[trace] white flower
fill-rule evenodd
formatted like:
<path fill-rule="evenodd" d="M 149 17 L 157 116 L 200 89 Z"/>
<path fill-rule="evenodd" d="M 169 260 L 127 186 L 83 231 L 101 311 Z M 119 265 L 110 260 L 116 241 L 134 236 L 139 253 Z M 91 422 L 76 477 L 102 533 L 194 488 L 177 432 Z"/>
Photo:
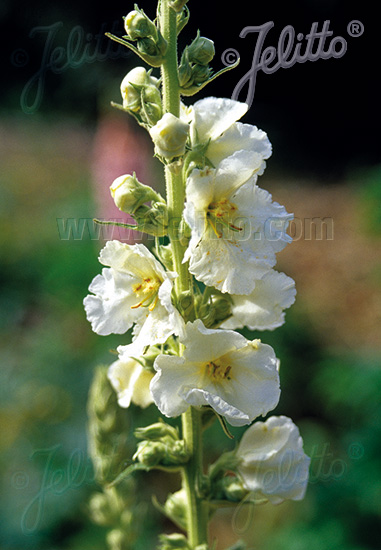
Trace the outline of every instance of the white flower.
<path fill-rule="evenodd" d="M 231 99 L 223 98 L 208 97 L 197 102 L 187 109 L 183 109 L 182 114 L 184 120 L 189 121 L 192 146 L 201 143 L 209 143 L 205 156 L 216 166 L 225 158 L 239 150 L 245 150 L 261 157 L 261 162 L 258 170 L 261 174 L 266 166 L 264 160 L 270 158 L 272 151 L 271 144 L 265 132 L 252 125 L 236 122 L 248 111 L 248 105 Z"/>
<path fill-rule="evenodd" d="M 103 335 L 124 333 L 135 324 L 134 335 L 141 347 L 151 344 L 164 343 L 171 334 L 181 334 L 183 322 L 180 315 L 171 303 L 172 280 L 177 274 L 165 271 L 161 265 L 144 245 L 140 244 L 130 245 L 114 240 L 108 241 L 100 253 L 99 261 L 110 268 L 102 269 L 102 274 L 95 277 L 88 289 L 95 295 L 88 295 L 84 301 L 87 318 L 91 323 L 94 332 Z"/>
<path fill-rule="evenodd" d="M 231 317 L 222 324 L 220 328 L 231 329 L 243 328 L 245 325 L 251 330 L 272 330 L 280 326 L 284 323 L 285 317 L 284 309 L 288 308 L 294 303 L 296 294 L 295 283 L 292 278 L 271 269 L 262 279 L 256 281 L 254 290 L 248 295 L 232 295 L 232 304 Z"/>
<path fill-rule="evenodd" d="M 276 253 L 292 240 L 286 233 L 288 221 L 294 217 L 287 213 L 284 207 L 273 201 L 270 193 L 255 186 L 255 179 L 252 175 L 261 160 L 246 151 L 239 151 L 221 162 L 217 169 L 193 170 L 186 183 L 186 201 L 184 217 L 191 229 L 191 239 L 183 261 L 189 260 L 189 271 L 199 280 L 222 291 L 232 294 L 250 294 L 254 289 L 256 280 L 261 279 L 276 263 Z"/>
<path fill-rule="evenodd" d="M 291 419 L 284 416 L 275 416 L 270 418 L 265 422 L 255 422 L 244 434 L 237 450 L 237 457 L 241 460 L 238 469 L 246 489 L 252 491 L 254 499 L 269 501 L 276 505 L 286 499 L 299 500 L 304 498 L 307 484 L 310 459 L 303 451 L 303 442 L 298 429 Z"/>
<path fill-rule="evenodd" d="M 280 396 L 278 366 L 278 361 L 271 347 L 257 340 L 249 341 L 238 333 L 228 330 L 214 329 L 206 329 L 201 320 L 197 320 L 193 323 L 187 323 L 184 337 L 180 339 L 186 349 L 182 357 L 163 355 L 159 355 L 153 365 L 157 373 L 153 379 L 150 387 L 155 403 L 163 414 L 170 417 L 177 416 L 185 412 L 190 405 L 196 406 L 209 405 L 219 414 L 225 417 L 231 425 L 236 426 L 247 424 L 260 415 L 265 415 L 277 405 Z"/>
<path fill-rule="evenodd" d="M 118 403 L 122 408 L 128 408 L 132 402 L 140 407 L 145 408 L 153 402 L 153 399 L 149 389 L 150 383 L 153 377 L 153 373 L 143 367 L 132 357 L 125 356 L 111 364 L 108 370 L 108 377 L 113 387 L 117 393 Z"/>
<path fill-rule="evenodd" d="M 183 155 L 185 152 L 185 146 L 188 136 L 189 130 L 189 126 L 187 123 L 170 113 L 166 113 L 149 131 L 150 134 L 155 146 L 155 153 L 169 160 L 177 156 Z"/>

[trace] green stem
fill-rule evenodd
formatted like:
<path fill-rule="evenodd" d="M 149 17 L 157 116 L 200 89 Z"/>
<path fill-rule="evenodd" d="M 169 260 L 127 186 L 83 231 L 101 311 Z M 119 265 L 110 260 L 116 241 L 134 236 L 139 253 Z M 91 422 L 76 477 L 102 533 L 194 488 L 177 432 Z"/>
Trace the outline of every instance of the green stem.
<path fill-rule="evenodd" d="M 183 469 L 183 486 L 186 492 L 188 504 L 187 512 L 188 539 L 191 547 L 193 548 L 201 544 L 207 543 L 208 533 L 207 527 L 208 519 L 208 511 L 205 503 L 198 493 L 198 488 L 202 473 L 202 437 L 201 412 L 193 407 L 191 407 L 182 415 L 183 437 L 191 454 L 191 458 Z"/>
<path fill-rule="evenodd" d="M 197 409 L 190 407 L 182 416 L 183 436 L 190 454 L 190 459 L 183 469 L 183 485 L 185 489 L 188 503 L 187 512 L 187 526 L 189 543 L 193 549 L 198 545 L 207 543 L 207 511 L 204 503 L 197 491 L 198 482 L 202 474 L 202 439 L 201 414 Z M 175 281 L 175 289 L 177 294 L 190 289 L 190 279 L 187 265 L 182 262 L 185 250 L 185 246 L 180 243 L 179 229 L 185 201 L 185 184 L 181 170 L 173 170 L 168 164 L 165 169 L 167 202 L 169 218 L 169 228 L 168 232 L 172 247 L 174 268 L 178 275 Z M 180 109 L 180 94 L 178 76 L 177 41 L 177 13 L 169 7 L 169 0 L 161 0 L 159 10 L 160 30 L 168 46 L 163 63 L 161 67 L 164 111 L 179 117 Z M 183 349 L 180 345 L 180 355 Z"/>

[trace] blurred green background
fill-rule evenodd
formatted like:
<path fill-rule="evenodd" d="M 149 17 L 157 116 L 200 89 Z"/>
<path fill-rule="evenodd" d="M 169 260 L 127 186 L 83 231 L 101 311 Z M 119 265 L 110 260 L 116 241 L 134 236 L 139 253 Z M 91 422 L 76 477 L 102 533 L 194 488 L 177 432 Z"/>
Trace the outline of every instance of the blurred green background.
<path fill-rule="evenodd" d="M 110 100 L 119 101 L 119 81 L 138 61 L 102 38 L 105 30 L 122 33 L 122 17 L 134 6 L 116 1 L 104 6 L 86 2 L 49 3 L 44 1 L 16 3 L 4 0 L 0 9 L 3 76 L 0 92 L 0 247 L 1 259 L 0 316 L 1 394 L 0 417 L 0 549 L 104 549 L 106 530 L 89 521 L 87 502 L 97 488 L 86 446 L 86 401 L 95 366 L 114 361 L 113 348 L 129 341 L 129 335 L 101 337 L 92 333 L 81 304 L 92 278 L 101 270 L 96 257 L 106 238 L 129 239 L 128 233 L 97 232 L 91 222 L 92 217 L 118 218 L 107 189 L 114 177 L 136 169 L 139 179 L 160 189 L 163 180 L 146 135 L 123 113 L 111 110 Z M 299 425 L 307 453 L 312 457 L 310 481 L 305 501 L 218 512 L 211 524 L 211 535 L 217 537 L 220 550 L 242 537 L 250 550 L 362 550 L 380 547 L 381 478 L 380 474 L 381 308 L 381 163 L 378 138 L 380 78 L 376 70 L 377 24 L 370 4 L 353 5 L 341 1 L 273 3 L 263 6 L 190 2 L 191 18 L 179 44 L 188 44 L 198 30 L 216 41 L 215 69 L 221 68 L 221 56 L 228 47 L 241 51 L 241 65 L 203 93 L 230 97 L 237 82 L 250 68 L 255 45 L 254 36 L 242 40 L 238 35 L 244 26 L 275 21 L 265 45 L 275 45 L 282 28 L 290 23 L 298 32 L 309 33 L 312 22 L 330 20 L 334 35 L 345 36 L 349 46 L 344 58 L 307 62 L 271 75 L 259 74 L 254 102 L 244 120 L 266 130 L 275 149 L 259 184 L 273 193 L 273 198 L 296 215 L 290 230 L 295 239 L 279 256 L 278 267 L 296 280 L 298 293 L 295 305 L 287 312 L 285 325 L 273 332 L 249 335 L 272 345 L 281 361 L 282 398 L 274 414 L 287 414 Z M 139 509 L 137 550 L 156 547 L 158 533 L 174 529 L 150 504 L 152 490 L 162 503 L 168 490 L 177 490 L 179 478 L 153 472 L 136 475 Z M 125 413 L 130 449 L 133 454 L 133 428 L 158 419 L 153 405 L 144 412 L 133 406 Z M 211 460 L 233 445 L 216 425 L 207 433 L 206 458 Z M 356 18 L 366 27 L 362 37 L 348 38 L 347 24 Z M 69 41 L 78 40 L 76 56 L 67 59 Z M 153 17 L 155 3 L 148 1 L 140 6 Z"/>

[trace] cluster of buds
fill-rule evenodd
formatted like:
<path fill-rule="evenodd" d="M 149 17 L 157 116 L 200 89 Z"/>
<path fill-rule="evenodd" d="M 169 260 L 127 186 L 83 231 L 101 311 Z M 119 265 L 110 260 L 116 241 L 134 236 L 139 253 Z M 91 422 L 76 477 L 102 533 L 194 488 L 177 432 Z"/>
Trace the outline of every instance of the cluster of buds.
<path fill-rule="evenodd" d="M 213 41 L 201 36 L 199 32 L 190 45 L 185 48 L 182 54 L 181 61 L 179 68 L 179 80 L 182 91 L 192 87 L 197 87 L 202 85 L 210 79 L 213 70 L 208 66 L 215 54 L 214 44 Z"/>
<path fill-rule="evenodd" d="M 145 68 L 141 67 L 136 67 L 127 74 L 122 81 L 120 88 L 123 101 L 123 109 L 131 113 L 137 119 L 139 123 L 148 127 L 155 125 L 162 116 L 162 106 L 161 95 L 159 89 L 159 80 L 151 75 L 151 71 L 147 72 Z"/>
<path fill-rule="evenodd" d="M 185 442 L 179 438 L 177 429 L 163 422 L 158 422 L 149 426 L 137 429 L 134 434 L 139 439 L 143 439 L 138 444 L 137 450 L 132 458 L 150 468 L 160 465 L 165 466 L 175 466 L 185 464 L 189 458 L 189 454 L 186 449 Z"/>
<path fill-rule="evenodd" d="M 159 30 L 154 23 L 136 4 L 135 9 L 129 13 L 124 20 L 124 24 L 127 35 L 125 38 L 136 42 L 137 51 L 139 52 L 140 56 L 153 66 L 159 66 L 161 63 L 167 48 L 167 44 Z"/>
<path fill-rule="evenodd" d="M 166 203 L 162 197 L 150 187 L 139 182 L 134 172 L 133 175 L 122 175 L 115 179 L 110 188 L 111 194 L 116 205 L 120 210 L 133 216 L 137 224 L 137 229 L 156 236 L 163 236 L 167 234 L 168 220 L 168 215 Z M 147 205 L 150 201 L 151 206 Z"/>

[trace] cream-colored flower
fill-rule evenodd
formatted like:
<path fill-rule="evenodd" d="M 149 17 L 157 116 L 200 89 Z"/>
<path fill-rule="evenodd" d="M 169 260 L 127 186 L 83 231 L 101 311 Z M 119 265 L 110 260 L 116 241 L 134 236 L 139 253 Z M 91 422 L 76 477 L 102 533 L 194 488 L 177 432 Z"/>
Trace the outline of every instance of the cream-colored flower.
<path fill-rule="evenodd" d="M 132 357 L 130 357 L 125 354 L 122 358 L 111 364 L 108 371 L 108 377 L 113 387 L 117 393 L 118 402 L 121 407 L 126 408 L 130 406 L 131 402 L 143 408 L 145 408 L 153 402 L 153 399 L 149 389 L 150 383 L 154 375 L 149 370 L 145 369 Z"/>
<path fill-rule="evenodd" d="M 288 418 L 284 416 L 270 417 L 266 422 L 257 421 L 245 432 L 238 447 L 236 455 L 240 460 L 238 469 L 247 490 L 251 491 L 255 500 L 262 501 L 269 501 L 276 505 L 286 499 L 299 500 L 304 498 L 307 484 L 310 459 L 303 451 L 303 442 L 296 425 Z"/>
<path fill-rule="evenodd" d="M 261 161 L 258 171 L 259 176 L 265 168 L 265 160 L 271 156 L 272 150 L 271 144 L 265 132 L 252 125 L 236 122 L 248 111 L 248 105 L 228 98 L 207 97 L 198 101 L 192 106 L 182 110 L 182 118 L 190 124 L 190 132 L 192 147 L 201 144 L 208 144 L 206 156 L 215 167 L 223 160 L 237 151 L 244 150 L 261 157 Z"/>
<path fill-rule="evenodd" d="M 99 259 L 102 264 L 110 267 L 102 269 L 102 274 L 95 277 L 89 287 L 91 294 L 84 299 L 84 304 L 87 316 L 95 333 L 103 335 L 114 334 L 123 334 L 134 325 L 134 338 L 142 346 L 165 342 L 168 337 L 173 334 L 182 334 L 183 320 L 171 302 L 172 281 L 177 275 L 171 272 L 167 272 L 144 245 L 140 244 L 130 245 L 114 240 L 106 243 L 105 247 L 101 250 Z"/>
<path fill-rule="evenodd" d="M 189 405 L 198 406 L 209 405 L 219 414 L 225 417 L 231 425 L 236 426 L 247 424 L 260 415 L 265 415 L 277 405 L 280 396 L 278 366 L 278 361 L 272 348 L 258 340 L 249 341 L 238 333 L 228 330 L 205 328 L 201 320 L 197 320 L 193 323 L 187 323 L 184 337 L 179 340 L 186 346 L 182 357 L 174 356 L 160 355 L 155 359 L 154 367 L 157 372 L 151 383 L 150 389 L 156 404 L 163 414 L 170 417 L 177 416 L 186 411 Z"/>
<path fill-rule="evenodd" d="M 234 294 L 250 294 L 254 289 L 257 280 L 261 279 L 276 263 L 276 253 L 283 249 L 292 239 L 286 232 L 289 222 L 294 216 L 287 213 L 284 207 L 273 201 L 269 193 L 255 185 L 255 170 L 262 161 L 260 157 L 245 151 L 238 151 L 220 163 L 217 169 L 207 168 L 203 170 L 194 169 L 186 182 L 186 201 L 184 217 L 191 230 L 191 238 L 183 261 L 189 260 L 189 270 L 198 280 L 223 292 Z"/>

